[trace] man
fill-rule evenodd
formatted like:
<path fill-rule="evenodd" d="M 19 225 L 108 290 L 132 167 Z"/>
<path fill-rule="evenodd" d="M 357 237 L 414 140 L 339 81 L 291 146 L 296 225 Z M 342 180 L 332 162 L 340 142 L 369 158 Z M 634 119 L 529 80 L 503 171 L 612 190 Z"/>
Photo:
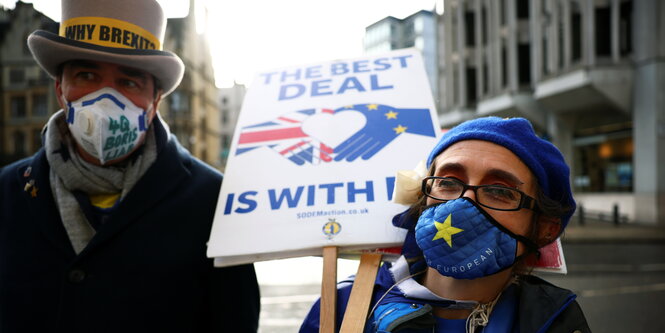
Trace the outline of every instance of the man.
<path fill-rule="evenodd" d="M 434 148 L 426 161 L 430 170 L 421 170 L 421 192 L 395 193 L 412 206 L 407 211 L 394 217 L 393 224 L 408 229 L 401 257 L 394 262 L 382 266 L 375 283 L 372 307 L 364 332 L 589 332 L 589 328 L 573 293 L 530 275 L 525 259 L 536 256 L 539 248 L 554 241 L 562 232 L 573 214 L 575 206 L 569 182 L 569 170 L 556 146 L 536 136 L 529 122 L 522 118 L 505 119 L 488 117 L 465 122 L 448 131 Z M 319 306 L 317 302 L 301 326 L 301 333 L 318 331 Z M 343 313 L 351 288 L 349 283 L 343 283 L 338 291 L 339 314 Z M 413 187 L 396 184 L 396 188 L 408 189 Z"/>
<path fill-rule="evenodd" d="M 158 3 L 153 0 L 63 0 L 60 36 L 39 30 L 29 36 L 28 44 L 36 60 L 55 80 L 55 91 L 62 110 L 53 115 L 43 133 L 44 148 L 31 157 L 0 169 L 0 332 L 255 332 L 258 325 L 259 293 L 253 265 L 218 268 L 204 255 L 223 175 L 190 155 L 169 132 L 157 111 L 161 99 L 176 88 L 184 74 L 184 64 L 175 54 L 161 50 L 166 20 Z"/>

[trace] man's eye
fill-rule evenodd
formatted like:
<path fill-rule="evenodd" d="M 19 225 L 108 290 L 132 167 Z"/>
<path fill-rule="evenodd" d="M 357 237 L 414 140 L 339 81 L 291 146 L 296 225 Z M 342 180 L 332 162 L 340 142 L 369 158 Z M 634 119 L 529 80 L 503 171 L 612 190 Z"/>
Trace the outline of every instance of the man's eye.
<path fill-rule="evenodd" d="M 132 88 L 137 88 L 139 86 L 138 83 L 132 80 L 123 80 L 122 83 L 125 87 Z"/>
<path fill-rule="evenodd" d="M 90 72 L 80 72 L 76 74 L 76 77 L 85 80 L 93 80 L 95 76 L 94 73 Z"/>

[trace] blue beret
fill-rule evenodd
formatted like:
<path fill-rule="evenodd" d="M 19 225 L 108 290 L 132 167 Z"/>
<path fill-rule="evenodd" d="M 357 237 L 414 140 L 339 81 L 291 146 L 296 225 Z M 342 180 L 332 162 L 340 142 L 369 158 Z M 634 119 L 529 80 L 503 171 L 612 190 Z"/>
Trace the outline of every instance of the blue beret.
<path fill-rule="evenodd" d="M 485 117 L 464 122 L 445 133 L 429 155 L 427 162 L 428 167 L 432 165 L 433 160 L 442 152 L 455 143 L 466 140 L 479 140 L 491 142 L 505 147 L 521 159 L 534 174 L 540 187 L 546 196 L 564 205 L 572 208 L 562 219 L 562 230 L 566 227 L 576 207 L 572 194 L 569 177 L 570 171 L 560 151 L 551 143 L 538 137 L 529 121 L 523 118 L 511 118 L 507 119 L 496 117 Z"/>

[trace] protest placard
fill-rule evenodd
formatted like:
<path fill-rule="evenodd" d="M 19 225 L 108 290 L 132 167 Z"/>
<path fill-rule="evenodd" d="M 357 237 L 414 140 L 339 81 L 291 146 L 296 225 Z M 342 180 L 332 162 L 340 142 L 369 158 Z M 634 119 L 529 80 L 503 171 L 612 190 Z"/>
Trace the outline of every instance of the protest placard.
<path fill-rule="evenodd" d="M 321 254 L 321 248 L 328 246 L 338 246 L 341 252 L 401 245 L 405 232 L 391 224 L 392 217 L 407 207 L 391 202 L 396 170 L 411 169 L 428 154 L 440 136 L 437 115 L 420 53 L 414 49 L 404 49 L 384 54 L 353 59 L 339 60 L 262 72 L 257 75 L 246 94 L 235 132 L 208 246 L 208 256 L 216 258 L 215 265 L 221 266 L 283 258 Z"/>

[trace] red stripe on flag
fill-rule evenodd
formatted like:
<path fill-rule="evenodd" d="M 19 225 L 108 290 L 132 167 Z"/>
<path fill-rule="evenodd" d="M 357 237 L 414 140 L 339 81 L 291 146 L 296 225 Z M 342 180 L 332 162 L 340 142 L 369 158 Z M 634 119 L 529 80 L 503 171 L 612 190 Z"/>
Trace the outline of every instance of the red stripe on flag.
<path fill-rule="evenodd" d="M 239 144 L 243 144 L 260 142 L 267 141 L 307 137 L 307 135 L 302 131 L 300 127 L 296 127 L 292 128 L 281 129 L 273 130 L 269 130 L 256 132 L 240 133 Z"/>
<path fill-rule="evenodd" d="M 322 143 L 321 142 L 320 149 L 320 150 L 328 154 L 332 154 L 333 153 L 333 149 L 330 147 Z"/>
<path fill-rule="evenodd" d="M 334 112 L 334 110 L 330 109 L 322 109 L 322 113 L 328 113 L 333 114 Z"/>
<path fill-rule="evenodd" d="M 280 117 L 277 119 L 282 120 L 286 122 L 295 123 L 300 123 L 300 121 L 292 119 L 285 117 Z"/>
<path fill-rule="evenodd" d="M 306 141 L 300 141 L 300 142 L 285 149 L 279 152 L 279 153 L 283 155 L 289 152 L 290 151 L 295 149 L 307 143 Z"/>
<path fill-rule="evenodd" d="M 320 156 L 321 160 L 326 161 L 324 162 L 329 162 L 333 159 L 328 155 L 333 153 L 333 149 L 322 143 L 320 145 L 320 152 L 321 150 Z"/>

